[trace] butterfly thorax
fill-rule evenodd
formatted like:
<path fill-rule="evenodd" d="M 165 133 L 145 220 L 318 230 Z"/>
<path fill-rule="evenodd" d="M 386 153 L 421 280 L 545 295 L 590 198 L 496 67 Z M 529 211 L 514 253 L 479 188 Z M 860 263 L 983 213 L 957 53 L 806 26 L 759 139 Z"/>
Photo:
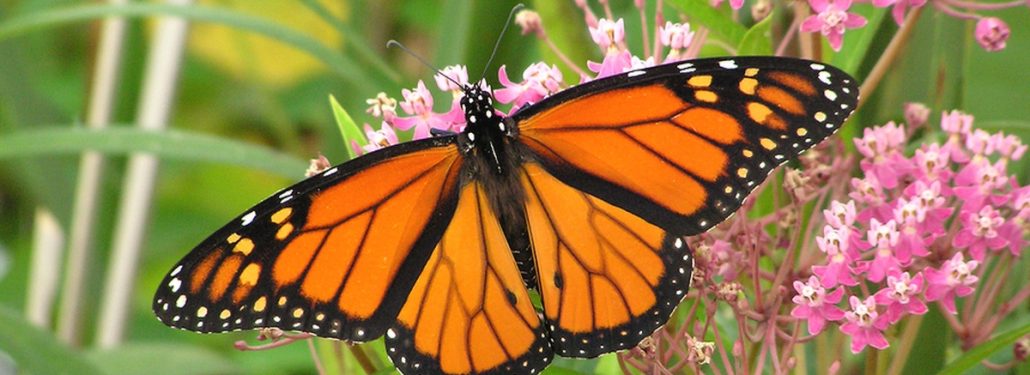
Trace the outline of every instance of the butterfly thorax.
<path fill-rule="evenodd" d="M 535 287 L 535 271 L 529 249 L 524 210 L 525 194 L 519 181 L 522 161 L 519 150 L 511 141 L 514 129 L 506 119 L 495 111 L 491 92 L 483 87 L 470 85 L 464 87 L 464 94 L 460 102 L 465 115 L 466 127 L 459 137 L 459 143 L 468 160 L 468 176 L 483 184 L 494 211 L 497 215 L 527 287 Z"/>
<path fill-rule="evenodd" d="M 490 172 L 500 176 L 509 172 L 508 167 L 506 142 L 507 130 L 503 121 L 503 117 L 494 112 L 492 94 L 486 89 L 479 86 L 468 85 L 463 88 L 464 94 L 460 103 L 466 119 L 466 127 L 459 139 L 468 143 L 463 149 L 484 159 L 489 166 Z"/>

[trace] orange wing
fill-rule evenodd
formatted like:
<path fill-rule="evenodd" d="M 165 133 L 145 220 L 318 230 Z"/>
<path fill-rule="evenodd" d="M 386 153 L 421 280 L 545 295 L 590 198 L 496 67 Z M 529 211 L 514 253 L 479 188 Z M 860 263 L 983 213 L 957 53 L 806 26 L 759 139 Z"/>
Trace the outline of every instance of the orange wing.
<path fill-rule="evenodd" d="M 569 357 L 589 357 L 635 346 L 646 336 L 665 323 L 689 288 L 693 262 L 690 252 L 681 239 L 638 217 L 601 199 L 568 186 L 550 174 L 537 163 L 525 164 L 522 180 L 526 193 L 526 208 L 528 228 L 537 272 L 537 280 L 549 331 L 557 354 Z"/>
<path fill-rule="evenodd" d="M 174 267 L 156 292 L 153 308 L 160 320 L 169 326 L 202 332 L 217 332 L 264 327 L 274 327 L 311 333 L 321 336 L 362 342 L 380 336 L 393 321 L 453 213 L 458 194 L 457 184 L 462 158 L 452 137 L 414 142 L 376 152 L 328 170 L 272 196 L 209 237 Z"/>
<path fill-rule="evenodd" d="M 499 223 L 480 184 L 472 181 L 463 188 L 454 216 L 441 241 L 432 254 L 399 315 L 397 324 L 386 332 L 386 347 L 394 363 L 402 373 L 481 373 L 485 372 L 524 373 L 541 371 L 554 355 L 537 313 L 534 308 Z"/>
<path fill-rule="evenodd" d="M 520 139 L 545 168 L 567 184 L 601 198 L 669 230 L 688 235 L 700 233 L 725 219 L 740 206 L 742 200 L 777 166 L 834 133 L 852 111 L 859 91 L 850 77 L 835 68 L 801 60 L 742 57 L 730 59 L 707 59 L 662 66 L 588 83 L 557 94 L 514 115 Z"/>

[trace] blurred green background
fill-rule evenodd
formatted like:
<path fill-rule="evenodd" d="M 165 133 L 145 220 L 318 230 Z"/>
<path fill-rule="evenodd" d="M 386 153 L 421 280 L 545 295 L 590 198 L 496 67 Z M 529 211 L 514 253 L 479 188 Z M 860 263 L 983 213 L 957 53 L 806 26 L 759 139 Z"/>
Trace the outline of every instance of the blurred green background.
<path fill-rule="evenodd" d="M 169 329 L 153 318 L 149 305 L 157 283 L 178 259 L 216 228 L 269 194 L 301 178 L 308 159 L 323 153 L 336 164 L 347 155 L 327 98 L 333 94 L 358 124 L 378 122 L 365 112 L 365 100 L 382 91 L 395 98 L 422 78 L 437 97 L 437 111 L 446 109 L 446 94 L 436 89 L 429 71 L 408 55 L 384 48 L 386 40 L 397 39 L 438 66 L 467 63 L 471 78 L 477 79 L 514 1 L 428 0 L 392 1 L 285 1 L 205 0 L 197 11 L 186 15 L 193 19 L 169 128 L 177 132 L 217 137 L 230 155 L 251 144 L 275 158 L 275 166 L 243 166 L 200 157 L 174 157 L 161 160 L 124 346 L 104 351 L 93 348 L 98 311 L 127 157 L 124 152 L 109 153 L 100 196 L 94 255 L 89 260 L 85 302 L 81 314 L 84 330 L 79 343 L 92 363 L 109 372 L 190 373 L 308 373 L 315 370 L 304 343 L 258 354 L 235 351 L 231 343 L 244 338 L 253 341 L 254 333 L 201 335 Z M 0 0 L 0 139 L 19 140 L 3 144 L 24 151 L 0 153 L 0 311 L 11 327 L 25 306 L 36 211 L 40 206 L 52 212 L 66 232 L 69 224 L 82 140 L 75 143 L 88 101 L 100 27 L 96 17 L 65 22 L 48 18 L 58 11 L 102 7 L 103 2 Z M 960 21 L 926 10 L 913 38 L 881 85 L 844 134 L 854 134 L 863 126 L 901 119 L 901 102 L 918 101 L 931 105 L 934 124 L 942 109 L 959 108 L 975 115 L 981 127 L 1007 130 L 1027 141 L 1030 117 L 1030 9 L 1023 8 L 999 13 L 1013 29 L 1007 50 L 987 54 L 972 41 L 973 22 Z M 153 16 L 167 8 L 140 9 L 129 21 L 113 122 L 125 128 L 135 121 L 146 57 L 155 24 Z M 602 59 L 572 1 L 537 0 L 526 5 L 541 12 L 546 28 L 559 47 L 584 68 L 586 59 Z M 872 20 L 869 27 L 846 34 L 845 52 L 832 59 L 861 78 L 872 66 L 896 28 L 888 13 L 863 5 L 855 7 Z M 504 38 L 487 78 L 496 88 L 496 69 L 503 63 L 516 81 L 525 67 L 538 60 L 559 63 L 543 44 L 513 28 Z M 626 18 L 629 46 L 640 46 L 639 19 L 631 1 L 611 1 L 616 15 Z M 564 368 L 585 372 L 617 370 L 613 355 L 598 361 L 561 361 L 553 371 L 561 373 Z M 31 151 L 40 141 L 16 136 L 46 130 L 53 139 L 70 138 L 68 147 L 43 153 Z M 40 340 L 40 349 L 56 344 L 53 338 L 30 331 L 5 332 L 0 326 L 0 339 Z M 694 1 L 669 1 L 668 18 Z M 727 54 L 723 49 L 706 47 L 702 55 Z M 105 146 L 115 150 L 133 149 L 132 138 L 124 145 Z M 311 44 L 330 53 L 319 57 L 312 53 Z M 1026 162 L 1016 167 L 1025 184 Z M 578 78 L 566 69 L 566 80 L 573 84 Z M 259 26 L 245 28 L 246 20 Z"/>

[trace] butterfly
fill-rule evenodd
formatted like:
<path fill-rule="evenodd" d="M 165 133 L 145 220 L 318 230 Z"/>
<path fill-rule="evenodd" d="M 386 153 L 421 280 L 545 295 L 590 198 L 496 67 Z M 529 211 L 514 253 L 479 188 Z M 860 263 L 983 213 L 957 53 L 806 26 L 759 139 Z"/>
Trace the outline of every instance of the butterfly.
<path fill-rule="evenodd" d="M 404 143 L 378 150 L 331 168 L 272 195 L 208 237 L 180 261 L 162 281 L 153 301 L 154 314 L 168 326 L 199 332 L 217 332 L 273 327 L 359 343 L 384 336 L 389 357 L 402 373 L 532 373 L 542 370 L 555 356 L 588 357 L 634 347 L 667 321 L 692 284 L 693 257 L 683 238 L 705 232 L 734 213 L 746 197 L 778 166 L 834 133 L 855 108 L 859 92 L 853 77 L 829 65 L 792 58 L 737 57 L 701 59 L 640 69 L 578 85 L 504 116 L 494 110 L 489 88 L 465 85 L 460 103 L 468 125 L 462 132 Z"/>

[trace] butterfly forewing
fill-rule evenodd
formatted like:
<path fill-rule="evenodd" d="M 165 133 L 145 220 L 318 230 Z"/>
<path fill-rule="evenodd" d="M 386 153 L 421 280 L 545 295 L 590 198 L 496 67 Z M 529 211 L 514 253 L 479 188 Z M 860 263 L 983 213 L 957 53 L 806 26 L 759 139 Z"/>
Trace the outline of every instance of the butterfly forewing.
<path fill-rule="evenodd" d="M 857 101 L 858 88 L 848 75 L 832 67 L 803 60 L 745 57 L 698 60 L 639 70 L 581 85 L 557 94 L 512 116 L 519 127 L 519 139 L 546 169 L 567 184 L 604 199 L 666 229 L 689 235 L 703 232 L 732 214 L 747 195 L 776 167 L 835 132 L 851 112 Z"/>
<path fill-rule="evenodd" d="M 310 332 L 320 336 L 362 341 L 380 336 L 393 320 L 453 213 L 458 194 L 458 176 L 463 160 L 452 137 L 415 142 L 375 153 L 330 169 L 270 197 L 208 238 L 175 266 L 159 287 L 152 306 L 159 319 L 170 326 L 202 332 L 215 332 L 264 327 Z"/>

